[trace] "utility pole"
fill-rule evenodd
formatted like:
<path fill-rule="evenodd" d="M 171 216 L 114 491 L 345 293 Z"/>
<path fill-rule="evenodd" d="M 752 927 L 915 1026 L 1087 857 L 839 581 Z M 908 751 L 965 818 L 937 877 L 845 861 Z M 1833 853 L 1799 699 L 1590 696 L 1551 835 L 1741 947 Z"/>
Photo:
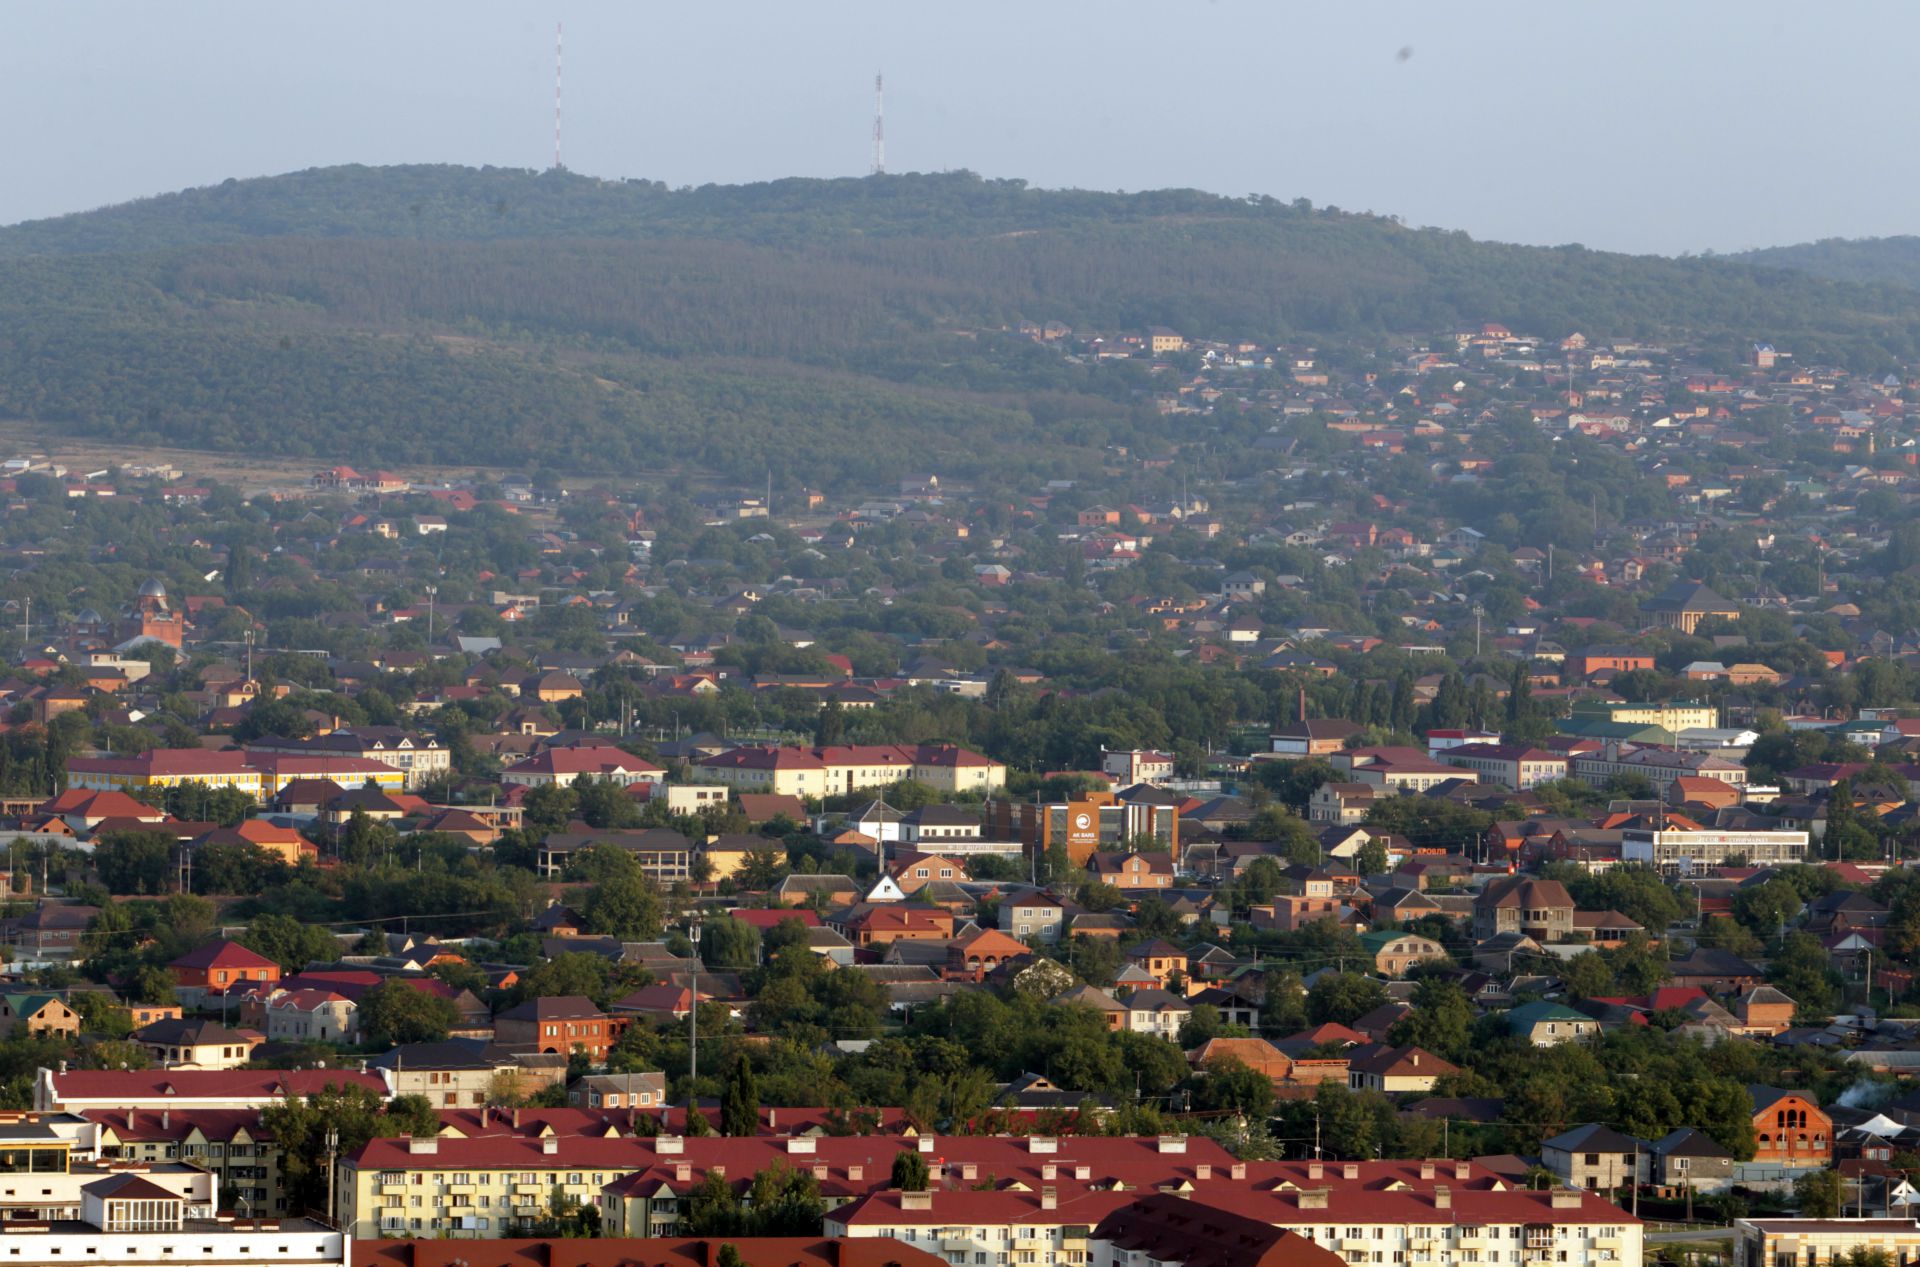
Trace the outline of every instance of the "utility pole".
<path fill-rule="evenodd" d="M 338 1127 L 329 1126 L 325 1135 L 327 1172 L 327 1214 L 329 1222 L 337 1226 L 338 1222 L 335 1201 L 335 1157 L 339 1141 Z"/>
<path fill-rule="evenodd" d="M 435 601 L 437 593 L 437 585 L 430 584 L 425 586 L 425 591 L 428 597 L 429 613 L 429 648 L 430 650 L 435 636 Z"/>

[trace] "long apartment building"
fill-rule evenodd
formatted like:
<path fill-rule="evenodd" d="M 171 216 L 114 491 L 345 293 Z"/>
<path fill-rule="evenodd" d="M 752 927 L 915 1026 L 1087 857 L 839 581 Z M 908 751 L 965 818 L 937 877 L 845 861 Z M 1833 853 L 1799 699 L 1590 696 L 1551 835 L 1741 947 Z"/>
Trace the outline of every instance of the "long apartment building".
<path fill-rule="evenodd" d="M 1766 866 L 1789 865 L 1806 861 L 1810 840 L 1806 831 L 1728 831 L 1676 828 L 1624 828 L 1621 835 L 1621 861 L 1646 863 L 1669 875 L 1690 873 L 1728 864 L 1730 860 L 1743 859 L 1745 865 Z"/>
<path fill-rule="evenodd" d="M 1228 1174 L 1238 1163 L 1219 1145 L 1199 1137 L 1078 1138 L 844 1136 L 840 1137 L 624 1137 L 557 1135 L 375 1140 L 339 1162 L 337 1216 L 343 1229 L 358 1236 L 498 1237 L 544 1216 L 554 1189 L 598 1208 L 608 1236 L 665 1236 L 675 1233 L 684 1201 L 712 1170 L 744 1180 L 777 1162 L 811 1171 L 830 1206 L 889 1188 L 894 1158 L 903 1150 L 922 1153 L 937 1184 L 1019 1183 L 1035 1191 L 1050 1184 L 1064 1198 L 1121 1184 L 1146 1191 L 1193 1180 L 1197 1172 Z"/>
<path fill-rule="evenodd" d="M 1289 1262 L 1387 1263 L 1407 1265 L 1608 1263 L 1639 1267 L 1643 1260 L 1642 1226 L 1630 1214 L 1595 1194 L 1568 1189 L 1532 1190 L 1514 1186 L 1482 1168 L 1463 1162 L 1378 1161 L 1250 1163 L 1220 1170 L 1200 1165 L 1177 1189 L 1199 1228 L 1210 1210 L 1285 1231 L 1296 1238 Z M 942 1254 L 954 1265 L 1068 1264 L 1116 1267 L 1144 1263 L 1113 1230 L 1143 1194 L 1113 1189 L 1078 1191 L 1043 1185 L 1036 1191 L 878 1191 L 827 1214 L 828 1235 L 887 1237 Z"/>
<path fill-rule="evenodd" d="M 692 770 L 697 781 L 728 784 L 737 791 L 784 794 L 816 799 L 884 787 L 908 778 L 944 792 L 993 792 L 1005 787 L 1006 769 L 1002 763 L 954 744 L 925 743 L 921 744 L 832 746 L 816 748 L 754 746 L 737 748 L 698 760 Z"/>
<path fill-rule="evenodd" d="M 134 756 L 72 757 L 67 766 L 69 788 L 85 790 L 132 792 L 197 784 L 211 789 L 240 791 L 262 802 L 288 784 L 301 779 L 329 779 L 344 788 L 357 788 L 371 783 L 385 793 L 403 791 L 409 778 L 406 772 L 384 762 L 364 757 L 252 750 L 154 749 Z"/>
<path fill-rule="evenodd" d="M 499 1238 L 542 1216 L 555 1189 L 596 1206 L 608 1237 L 674 1235 L 687 1197 L 713 1172 L 742 1185 L 768 1166 L 783 1164 L 811 1172 L 829 1206 L 828 1235 L 888 1237 L 938 1254 L 958 1267 L 1007 1267 L 1046 1263 L 1099 1267 L 1101 1247 L 1088 1231 L 1146 1195 L 1170 1192 L 1287 1232 L 1345 1261 L 1396 1263 L 1612 1263 L 1641 1267 L 1641 1226 L 1631 1216 L 1592 1192 L 1525 1190 L 1484 1168 L 1463 1162 L 1240 1162 L 1211 1141 L 1181 1137 L 614 1137 L 576 1135 L 375 1140 L 341 1162 L 337 1184 L 340 1227 L 354 1236 Z M 903 1194 L 891 1188 L 892 1161 L 901 1151 L 918 1151 L 929 1164 L 929 1192 Z"/>
<path fill-rule="evenodd" d="M 1609 742 L 1597 751 L 1573 755 L 1568 764 L 1568 776 L 1597 788 L 1605 787 L 1615 777 L 1637 775 L 1648 780 L 1658 795 L 1664 796 L 1671 782 L 1681 777 L 1710 778 L 1735 787 L 1744 787 L 1747 782 L 1747 772 L 1744 766 L 1709 752 L 1692 752 L 1648 745 Z"/>

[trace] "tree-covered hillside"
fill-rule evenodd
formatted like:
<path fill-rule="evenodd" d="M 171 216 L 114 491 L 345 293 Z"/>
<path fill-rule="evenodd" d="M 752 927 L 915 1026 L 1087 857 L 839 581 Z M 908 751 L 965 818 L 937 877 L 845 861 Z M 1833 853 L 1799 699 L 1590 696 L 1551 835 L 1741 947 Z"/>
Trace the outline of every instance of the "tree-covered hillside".
<path fill-rule="evenodd" d="M 1728 257 L 1738 262 L 1769 268 L 1790 270 L 1832 280 L 1869 284 L 1892 284 L 1920 288 L 1920 236 L 1905 235 L 1881 238 L 1855 239 L 1830 238 L 1808 243 L 1755 250 Z"/>
<path fill-rule="evenodd" d="M 0 231 L 0 411 L 96 434 L 349 459 L 526 462 L 634 471 L 685 466 L 756 479 L 771 465 L 794 478 L 832 483 L 930 466 L 958 473 L 1041 460 L 1067 465 L 1104 443 L 1165 444 L 1138 373 L 1079 365 L 1003 332 L 1022 319 L 1117 331 L 1167 324 L 1195 337 L 1313 340 L 1367 349 L 1495 319 L 1532 332 L 1697 340 L 1709 361 L 1730 361 L 1753 338 L 1790 344 L 1800 356 L 1878 370 L 1920 353 L 1920 297 L 1902 288 L 1838 283 L 1730 262 L 1510 246 L 1329 209 L 1176 190 L 1133 195 L 1040 189 L 961 173 L 692 189 L 495 169 L 345 167 L 221 185 Z"/>

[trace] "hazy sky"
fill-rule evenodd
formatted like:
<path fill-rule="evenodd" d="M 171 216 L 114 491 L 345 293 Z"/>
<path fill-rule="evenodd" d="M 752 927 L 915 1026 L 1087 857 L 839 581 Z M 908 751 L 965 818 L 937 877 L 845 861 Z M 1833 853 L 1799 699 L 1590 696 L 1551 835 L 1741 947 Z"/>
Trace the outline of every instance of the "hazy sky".
<path fill-rule="evenodd" d="M 1910 77 L 1920 38 L 1920 3 L 1848 0 L 1832 5 L 1716 0 L 1511 5 L 1355 0 L 1098 0 L 887 0 L 570 0 L 331 0 L 321 3 L 11 0 L 0 6 L 0 112 L 8 169 L 0 185 L 0 223 L 62 213 L 191 185 L 337 163 L 448 162 L 542 168 L 552 161 L 553 23 L 566 22 L 566 165 L 579 172 L 692 184 L 867 171 L 874 71 L 885 69 L 890 170 L 969 169 L 1044 185 L 1134 189 L 1170 186 L 1301 198 L 1512 240 L 1652 251 L 1729 250 L 1822 237 L 1920 232 Z"/>

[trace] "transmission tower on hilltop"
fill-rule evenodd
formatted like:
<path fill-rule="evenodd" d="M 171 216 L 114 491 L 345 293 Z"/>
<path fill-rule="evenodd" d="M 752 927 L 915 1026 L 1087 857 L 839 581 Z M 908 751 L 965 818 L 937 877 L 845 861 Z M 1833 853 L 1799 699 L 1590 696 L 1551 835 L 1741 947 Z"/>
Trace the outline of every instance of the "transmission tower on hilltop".
<path fill-rule="evenodd" d="M 885 175 L 884 104 L 883 77 L 880 73 L 876 73 L 874 84 L 875 92 L 875 108 L 872 139 L 873 143 L 872 175 Z"/>

